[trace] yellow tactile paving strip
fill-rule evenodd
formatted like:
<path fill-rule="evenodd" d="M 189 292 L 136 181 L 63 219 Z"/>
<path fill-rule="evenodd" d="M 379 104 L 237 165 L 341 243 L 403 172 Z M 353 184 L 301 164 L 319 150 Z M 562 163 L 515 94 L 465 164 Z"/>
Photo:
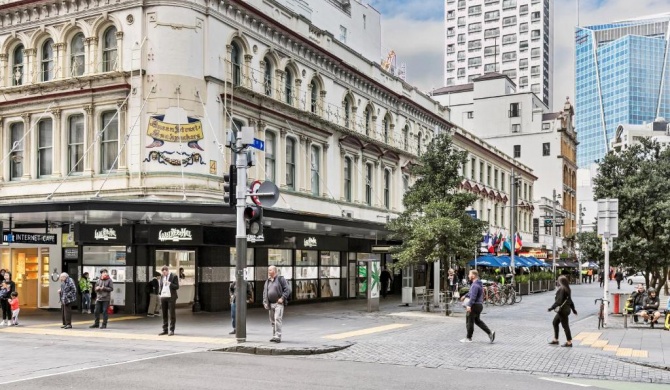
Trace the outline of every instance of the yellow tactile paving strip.
<path fill-rule="evenodd" d="M 623 357 L 633 357 L 648 358 L 648 351 L 644 350 L 637 350 L 630 348 L 622 348 L 617 345 L 610 345 L 608 340 L 601 340 L 602 333 L 596 332 L 581 332 L 572 339 L 576 341 L 579 341 L 581 345 L 589 346 L 593 348 L 600 348 L 608 352 L 615 352 L 616 356 Z"/>
<path fill-rule="evenodd" d="M 210 344 L 225 345 L 235 343 L 234 339 L 217 338 L 213 337 L 185 336 L 177 334 L 173 336 L 159 336 L 156 334 L 135 334 L 109 330 L 97 330 L 56 329 L 28 327 L 13 327 L 1 329 L 0 333 L 25 334 L 46 335 L 87 338 L 101 338 L 109 340 L 113 339 L 122 340 L 155 341 L 166 341 L 184 343 Z"/>
<path fill-rule="evenodd" d="M 346 339 L 347 338 L 361 336 L 387 331 L 398 329 L 410 326 L 412 324 L 391 324 L 387 325 L 364 329 L 342 333 L 335 334 L 324 336 L 323 338 L 334 340 Z"/>
<path fill-rule="evenodd" d="M 146 317 L 136 316 L 124 316 L 120 317 L 113 317 L 108 319 L 108 322 L 115 322 L 141 319 Z M 35 328 L 58 327 L 62 326 L 62 323 L 51 323 L 49 324 L 31 325 L 27 327 Z M 90 320 L 72 322 L 72 326 L 84 325 L 88 325 L 93 324 L 94 318 L 92 315 Z"/>

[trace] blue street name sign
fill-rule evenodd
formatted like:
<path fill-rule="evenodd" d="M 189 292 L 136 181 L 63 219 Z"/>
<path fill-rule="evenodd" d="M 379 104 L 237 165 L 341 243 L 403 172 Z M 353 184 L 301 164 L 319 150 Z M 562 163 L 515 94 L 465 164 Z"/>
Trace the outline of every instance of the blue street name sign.
<path fill-rule="evenodd" d="M 472 217 L 473 219 L 477 219 L 477 211 L 475 210 L 466 210 L 466 213 Z"/>
<path fill-rule="evenodd" d="M 252 147 L 261 151 L 264 151 L 265 142 L 261 140 L 254 138 L 254 142 L 251 145 Z"/>

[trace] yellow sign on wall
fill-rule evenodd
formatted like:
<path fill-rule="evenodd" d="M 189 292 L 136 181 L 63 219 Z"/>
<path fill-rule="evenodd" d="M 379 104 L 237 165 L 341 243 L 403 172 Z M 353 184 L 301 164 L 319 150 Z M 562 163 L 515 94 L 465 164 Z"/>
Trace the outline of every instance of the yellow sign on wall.
<path fill-rule="evenodd" d="M 204 138 L 201 121 L 197 121 L 186 124 L 172 124 L 161 121 L 157 117 L 152 117 L 149 122 L 147 135 L 157 140 L 168 142 L 180 143 L 183 142 L 189 143 L 193 141 L 198 141 Z"/>

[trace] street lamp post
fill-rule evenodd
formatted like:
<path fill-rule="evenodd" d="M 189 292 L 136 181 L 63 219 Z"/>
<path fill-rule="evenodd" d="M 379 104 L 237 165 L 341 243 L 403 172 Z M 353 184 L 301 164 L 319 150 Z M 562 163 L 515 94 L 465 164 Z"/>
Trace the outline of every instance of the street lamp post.
<path fill-rule="evenodd" d="M 557 226 L 556 219 L 556 200 L 562 198 L 560 194 L 556 195 L 556 191 L 554 188 L 552 199 L 552 240 L 552 271 L 554 275 L 554 279 L 556 279 L 556 230 Z"/>

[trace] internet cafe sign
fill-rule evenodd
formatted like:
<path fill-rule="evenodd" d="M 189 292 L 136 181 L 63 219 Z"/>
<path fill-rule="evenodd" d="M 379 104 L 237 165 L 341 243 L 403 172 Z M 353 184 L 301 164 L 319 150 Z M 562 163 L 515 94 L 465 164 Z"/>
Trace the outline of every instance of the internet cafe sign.
<path fill-rule="evenodd" d="M 11 243 L 34 244 L 57 245 L 57 235 L 55 234 L 25 233 L 27 232 L 9 232 L 5 231 L 3 234 L 3 238 L 4 242 Z"/>

